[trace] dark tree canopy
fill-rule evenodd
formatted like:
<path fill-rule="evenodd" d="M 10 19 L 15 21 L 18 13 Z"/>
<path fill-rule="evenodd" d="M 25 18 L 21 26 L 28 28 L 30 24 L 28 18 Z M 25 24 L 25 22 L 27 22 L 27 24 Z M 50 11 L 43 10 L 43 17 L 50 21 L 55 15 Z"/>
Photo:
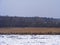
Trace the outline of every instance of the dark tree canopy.
<path fill-rule="evenodd" d="M 0 27 L 60 27 L 60 19 L 51 18 L 41 17 L 15 17 L 17 16 L 13 17 L 5 16 L 0 16 Z"/>

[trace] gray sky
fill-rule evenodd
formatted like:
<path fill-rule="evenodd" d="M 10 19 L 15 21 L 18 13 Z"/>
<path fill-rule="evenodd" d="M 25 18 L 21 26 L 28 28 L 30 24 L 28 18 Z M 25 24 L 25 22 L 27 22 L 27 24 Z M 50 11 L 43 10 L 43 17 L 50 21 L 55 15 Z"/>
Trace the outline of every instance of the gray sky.
<path fill-rule="evenodd" d="M 45 17 L 49 17 L 60 18 L 60 0 L 0 0 L 0 15 L 4 15 L 5 17 L 5 15 L 14 16 L 36 16 Z"/>

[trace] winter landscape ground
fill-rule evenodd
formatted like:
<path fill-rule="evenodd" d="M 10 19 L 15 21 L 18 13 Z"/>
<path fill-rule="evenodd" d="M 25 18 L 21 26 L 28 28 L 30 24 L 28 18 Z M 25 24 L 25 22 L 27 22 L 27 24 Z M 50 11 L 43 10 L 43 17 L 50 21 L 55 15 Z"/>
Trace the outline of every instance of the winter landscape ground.
<path fill-rule="evenodd" d="M 54 33 L 55 32 L 56 33 L 60 33 L 59 29 L 60 31 L 60 28 L 0 28 L 0 45 L 60 45 L 60 35 L 56 35 Z M 49 33 L 50 31 L 50 35 L 46 35 L 45 34 L 48 33 L 48 31 Z M 44 35 L 40 35 L 42 32 Z M 23 34 L 25 35 L 20 35 Z M 52 35 L 51 34 L 54 34 L 54 35 Z M 27 36 L 26 34 L 27 32 Z M 31 36 L 31 34 L 32 34 L 32 35 Z M 35 36 L 35 34 L 36 34 L 36 35 Z M 52 32 L 52 33 L 51 33 L 51 32 Z M 38 35 L 38 34 L 39 34 L 39 35 Z"/>
<path fill-rule="evenodd" d="M 0 35 L 0 45 L 60 45 L 60 35 Z"/>

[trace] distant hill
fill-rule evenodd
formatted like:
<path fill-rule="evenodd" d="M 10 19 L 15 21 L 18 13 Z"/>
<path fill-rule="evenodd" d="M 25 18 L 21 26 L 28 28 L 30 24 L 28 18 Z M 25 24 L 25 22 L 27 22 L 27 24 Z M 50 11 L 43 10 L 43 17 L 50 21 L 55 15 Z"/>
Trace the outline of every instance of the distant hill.
<path fill-rule="evenodd" d="M 43 17 L 18 17 L 14 16 L 16 17 L 4 16 L 0 16 L 0 27 L 60 27 L 60 19 L 51 18 Z"/>

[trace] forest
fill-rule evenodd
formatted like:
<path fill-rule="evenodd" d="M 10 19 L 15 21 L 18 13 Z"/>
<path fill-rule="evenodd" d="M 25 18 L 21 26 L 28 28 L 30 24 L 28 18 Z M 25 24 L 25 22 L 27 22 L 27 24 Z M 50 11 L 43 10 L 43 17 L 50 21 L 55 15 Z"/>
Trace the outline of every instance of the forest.
<path fill-rule="evenodd" d="M 60 27 L 60 19 L 54 18 L 41 17 L 21 17 L 13 16 L 15 17 L 11 16 L 0 16 L 0 28 L 3 27 Z"/>

